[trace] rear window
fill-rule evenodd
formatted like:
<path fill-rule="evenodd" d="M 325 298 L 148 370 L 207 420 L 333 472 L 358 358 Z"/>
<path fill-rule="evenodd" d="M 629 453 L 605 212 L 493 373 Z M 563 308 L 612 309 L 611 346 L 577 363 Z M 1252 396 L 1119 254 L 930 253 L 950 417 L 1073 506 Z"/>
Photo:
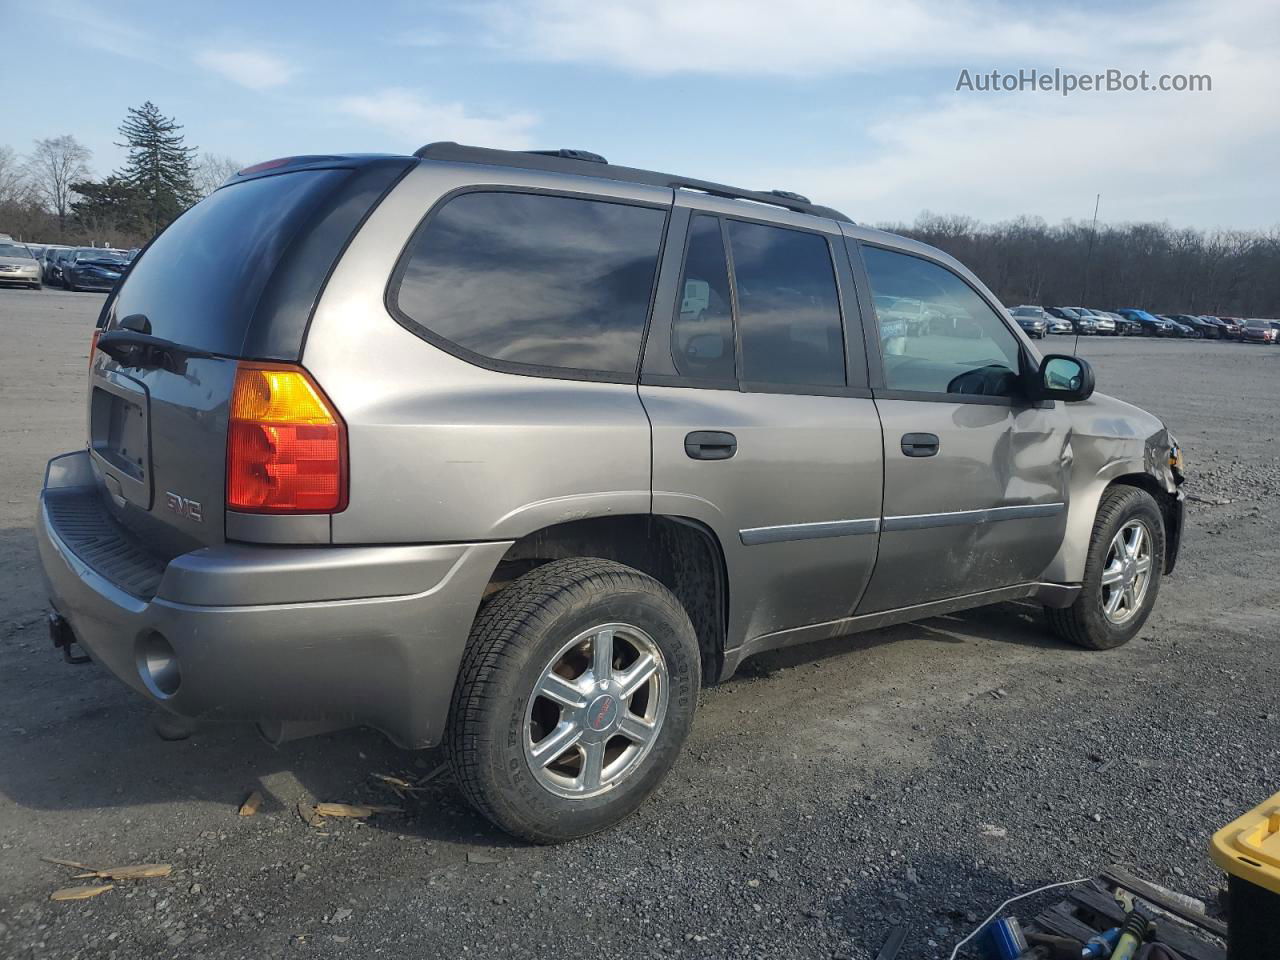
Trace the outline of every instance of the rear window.
<path fill-rule="evenodd" d="M 260 296 L 289 245 L 321 203 L 349 176 L 350 170 L 318 170 L 291 173 L 251 180 L 219 189 L 181 215 L 137 258 L 118 294 L 113 309 L 118 318 L 142 313 L 148 320 L 153 335 L 218 354 L 240 355 Z"/>
<path fill-rule="evenodd" d="M 525 368 L 528 372 L 627 381 L 635 376 L 667 214 L 663 210 L 614 202 L 515 192 L 472 192 L 455 197 L 431 216 L 411 242 L 391 297 L 402 325 L 469 361 L 488 366 Z"/>

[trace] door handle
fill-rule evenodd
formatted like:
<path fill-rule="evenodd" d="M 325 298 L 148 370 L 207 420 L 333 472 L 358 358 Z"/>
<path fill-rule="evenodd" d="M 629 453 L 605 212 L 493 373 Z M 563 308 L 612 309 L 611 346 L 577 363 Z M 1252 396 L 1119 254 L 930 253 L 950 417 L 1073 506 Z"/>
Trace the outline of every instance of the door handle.
<path fill-rule="evenodd" d="M 736 438 L 732 433 L 720 431 L 695 431 L 687 434 L 684 444 L 686 454 L 692 459 L 705 460 L 723 460 L 732 458 L 736 452 L 737 443 Z"/>
<path fill-rule="evenodd" d="M 940 441 L 937 435 L 930 433 L 907 433 L 901 437 L 901 449 L 904 455 L 911 457 L 929 457 L 937 454 L 940 446 Z"/>

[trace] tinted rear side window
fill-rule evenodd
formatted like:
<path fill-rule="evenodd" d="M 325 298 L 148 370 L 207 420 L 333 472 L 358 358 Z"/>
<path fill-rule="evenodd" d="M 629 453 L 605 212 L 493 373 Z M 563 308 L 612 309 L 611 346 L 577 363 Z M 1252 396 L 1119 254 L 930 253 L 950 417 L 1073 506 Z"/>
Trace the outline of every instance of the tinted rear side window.
<path fill-rule="evenodd" d="M 819 234 L 730 220 L 728 224 L 738 302 L 743 381 L 794 385 L 843 386 L 845 382 L 844 344 L 835 275 L 827 241 Z"/>
<path fill-rule="evenodd" d="M 219 354 L 240 355 L 261 294 L 288 247 L 319 206 L 351 174 L 349 170 L 302 171 L 256 179 L 219 189 L 183 214 L 158 237 L 137 260 L 120 289 L 113 310 L 118 319 L 139 313 L 148 318 L 152 335 Z"/>
<path fill-rule="evenodd" d="M 686 377 L 731 382 L 735 381 L 735 348 L 731 299 L 727 262 L 719 218 L 699 214 L 692 219 L 681 281 L 679 310 L 673 320 L 671 334 L 671 354 L 677 372 Z"/>
<path fill-rule="evenodd" d="M 411 243 L 393 299 L 403 325 L 464 358 L 485 365 L 518 365 L 533 373 L 583 374 L 604 379 L 631 379 L 635 374 L 667 215 L 663 210 L 611 202 L 515 192 L 474 192 L 456 196 L 429 218 Z"/>

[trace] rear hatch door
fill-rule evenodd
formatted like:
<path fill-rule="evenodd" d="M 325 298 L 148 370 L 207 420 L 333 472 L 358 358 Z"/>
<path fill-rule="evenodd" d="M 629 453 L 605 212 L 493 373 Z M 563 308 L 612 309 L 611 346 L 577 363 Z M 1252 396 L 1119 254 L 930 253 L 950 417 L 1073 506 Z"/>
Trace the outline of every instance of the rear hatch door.
<path fill-rule="evenodd" d="M 138 256 L 100 317 L 98 346 L 90 360 L 89 447 L 104 498 L 115 518 L 156 552 L 167 557 L 225 540 L 225 479 L 228 412 L 238 359 L 297 361 L 312 308 L 339 254 L 362 220 L 412 161 L 407 158 L 360 159 L 351 166 L 314 166 L 230 182 L 183 214 Z"/>

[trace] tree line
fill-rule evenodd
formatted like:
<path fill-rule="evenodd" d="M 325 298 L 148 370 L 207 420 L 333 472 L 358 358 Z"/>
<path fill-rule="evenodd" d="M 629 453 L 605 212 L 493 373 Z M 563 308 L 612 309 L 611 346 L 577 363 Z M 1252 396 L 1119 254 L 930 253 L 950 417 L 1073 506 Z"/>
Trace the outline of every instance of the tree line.
<path fill-rule="evenodd" d="M 99 181 L 90 172 L 91 151 L 70 134 L 37 140 L 27 156 L 20 156 L 9 146 L 0 146 L 0 231 L 30 242 L 126 247 L 141 246 L 191 205 L 214 190 L 241 165 L 227 157 L 202 153 L 186 144 L 182 126 L 149 101 L 138 107 L 129 108 L 119 130 L 127 156 L 123 165 Z"/>
<path fill-rule="evenodd" d="M 1202 230 L 1174 227 L 1166 223 L 1099 224 L 1095 230 L 1091 224 L 1069 220 L 1052 227 L 1040 218 L 1024 217 L 990 225 L 965 216 L 945 216 L 925 212 L 912 224 L 884 224 L 880 228 L 939 247 L 965 264 L 1007 305 L 1084 306 L 1105 309 L 1136 307 L 1156 313 L 1280 318 L 1280 227 L 1267 232 L 1243 230 Z"/>

